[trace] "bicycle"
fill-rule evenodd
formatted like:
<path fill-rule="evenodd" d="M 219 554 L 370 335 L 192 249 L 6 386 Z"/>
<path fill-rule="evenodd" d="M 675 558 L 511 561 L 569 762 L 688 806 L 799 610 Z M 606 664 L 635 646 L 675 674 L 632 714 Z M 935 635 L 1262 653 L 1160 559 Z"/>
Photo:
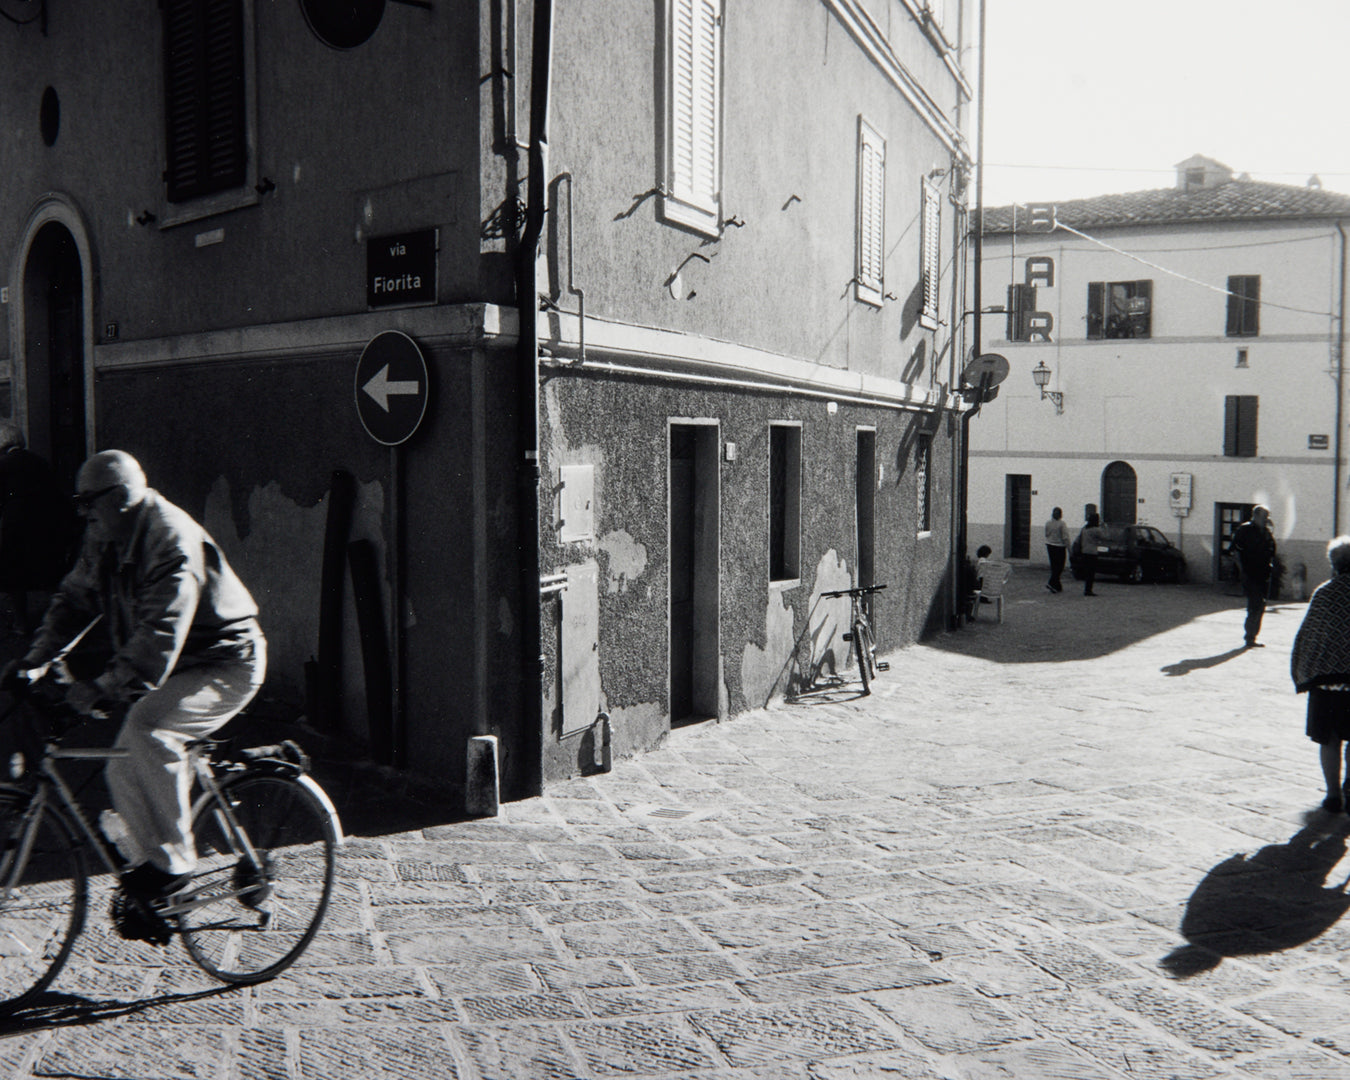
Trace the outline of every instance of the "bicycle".
<path fill-rule="evenodd" d="M 308 759 L 294 742 L 243 750 L 235 757 L 224 756 L 222 740 L 200 739 L 187 743 L 188 759 L 196 781 L 191 820 L 199 862 L 188 885 L 164 900 L 144 901 L 120 889 L 114 894 L 111 915 L 121 935 L 162 945 L 179 936 L 193 962 L 225 983 L 250 984 L 270 979 L 294 963 L 312 941 L 327 910 L 334 880 L 336 851 L 343 840 L 340 822 L 330 799 L 307 773 Z M 88 903 L 87 852 L 92 852 L 115 877 L 127 868 L 114 843 L 93 824 L 56 763 L 64 761 L 104 761 L 128 756 L 119 748 L 63 747 L 61 738 L 78 719 L 39 681 L 0 715 L 1 724 L 25 706 L 39 747 L 32 770 L 21 750 L 10 759 L 12 783 L 0 783 L 0 1012 L 13 1012 L 47 988 L 65 965 L 84 926 Z"/>
<path fill-rule="evenodd" d="M 851 607 L 849 622 L 850 630 L 843 633 L 843 640 L 851 642 L 851 650 L 857 658 L 864 697 L 871 694 L 870 686 L 877 672 L 889 671 L 889 663 L 876 660 L 876 646 L 869 609 L 871 596 L 888 587 L 884 584 L 823 592 L 822 598 L 850 597 Z"/>

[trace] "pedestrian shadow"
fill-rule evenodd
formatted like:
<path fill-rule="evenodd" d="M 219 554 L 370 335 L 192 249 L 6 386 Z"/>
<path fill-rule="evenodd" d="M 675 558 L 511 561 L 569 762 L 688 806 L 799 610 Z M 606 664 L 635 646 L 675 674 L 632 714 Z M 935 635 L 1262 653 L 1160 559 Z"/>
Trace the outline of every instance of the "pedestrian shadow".
<path fill-rule="evenodd" d="M 224 985 L 188 993 L 162 995 L 134 1001 L 111 1000 L 101 1001 L 78 995 L 48 991 L 39 995 L 28 1005 L 0 1018 L 0 1039 L 42 1029 L 85 1026 L 107 1021 L 114 1021 L 161 1006 L 196 1001 L 239 991 L 241 986 Z"/>
<path fill-rule="evenodd" d="M 1317 811 L 1310 814 L 1307 824 L 1285 843 L 1268 845 L 1250 856 L 1239 852 L 1210 869 L 1188 900 L 1180 929 L 1187 942 L 1161 959 L 1160 966 L 1175 978 L 1184 979 L 1219 966 L 1223 958 L 1279 952 L 1310 942 L 1329 930 L 1350 907 L 1349 879 L 1328 885 L 1328 875 L 1346 855 L 1350 819 Z"/>
<path fill-rule="evenodd" d="M 1169 677 L 1183 676 L 1197 670 L 1215 667 L 1247 651 L 1242 647 L 1237 647 L 1210 657 L 1186 659 L 1173 664 L 1163 666 L 1160 670 Z"/>

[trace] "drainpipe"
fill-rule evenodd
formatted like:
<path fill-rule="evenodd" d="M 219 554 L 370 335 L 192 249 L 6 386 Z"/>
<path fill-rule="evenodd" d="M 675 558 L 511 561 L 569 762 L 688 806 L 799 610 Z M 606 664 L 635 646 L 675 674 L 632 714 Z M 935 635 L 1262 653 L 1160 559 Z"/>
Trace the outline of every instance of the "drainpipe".
<path fill-rule="evenodd" d="M 974 239 L 972 303 L 974 351 L 978 356 L 982 346 L 981 312 L 982 306 L 983 169 L 985 73 L 986 0 L 980 0 L 978 23 L 979 38 L 977 67 L 978 77 L 976 163 L 976 201 Z M 982 380 L 975 406 L 963 415 L 961 429 L 959 493 L 959 522 L 957 547 L 956 586 L 954 598 L 956 621 L 959 627 L 963 605 L 962 588 L 967 561 L 967 538 L 970 423 L 979 411 L 987 384 Z"/>
<path fill-rule="evenodd" d="M 517 442 L 518 493 L 517 502 L 519 591 L 521 600 L 522 746 L 528 756 L 521 766 L 521 782 L 525 795 L 541 795 L 543 786 L 542 651 L 540 620 L 539 488 L 540 484 L 538 415 L 539 385 L 537 252 L 545 218 L 553 9 L 552 0 L 535 0 L 533 13 L 527 191 L 524 225 L 515 250 L 515 288 L 519 322 L 517 352 L 518 423 Z"/>
<path fill-rule="evenodd" d="M 1337 221 L 1336 227 L 1340 237 L 1340 273 L 1336 338 L 1334 343 L 1336 360 L 1336 431 L 1334 444 L 1333 536 L 1341 536 L 1341 502 L 1345 357 L 1346 280 L 1347 260 L 1347 236 L 1343 221 Z"/>

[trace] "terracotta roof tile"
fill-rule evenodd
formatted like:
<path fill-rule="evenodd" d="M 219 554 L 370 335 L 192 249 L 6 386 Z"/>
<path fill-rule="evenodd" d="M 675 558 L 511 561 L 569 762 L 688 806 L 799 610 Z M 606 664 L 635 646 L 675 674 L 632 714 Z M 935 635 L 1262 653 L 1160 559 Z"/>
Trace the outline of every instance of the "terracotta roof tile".
<path fill-rule="evenodd" d="M 1350 217 L 1350 196 L 1321 189 L 1246 180 L 1232 180 L 1214 186 L 1187 191 L 1167 188 L 1056 202 L 1057 220 L 1080 229 L 1209 222 Z M 1013 206 L 985 209 L 985 235 L 1012 232 Z M 1018 208 L 1018 231 L 1022 232 L 1027 213 L 1024 206 Z"/>

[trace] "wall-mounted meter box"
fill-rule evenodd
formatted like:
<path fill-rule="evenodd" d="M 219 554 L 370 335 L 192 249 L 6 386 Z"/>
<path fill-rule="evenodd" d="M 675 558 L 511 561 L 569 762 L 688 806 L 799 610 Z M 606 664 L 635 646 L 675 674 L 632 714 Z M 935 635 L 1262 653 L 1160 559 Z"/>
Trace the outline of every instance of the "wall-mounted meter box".
<path fill-rule="evenodd" d="M 1169 483 L 1169 503 L 1176 516 L 1185 516 L 1192 507 L 1192 473 L 1171 473 Z"/>

